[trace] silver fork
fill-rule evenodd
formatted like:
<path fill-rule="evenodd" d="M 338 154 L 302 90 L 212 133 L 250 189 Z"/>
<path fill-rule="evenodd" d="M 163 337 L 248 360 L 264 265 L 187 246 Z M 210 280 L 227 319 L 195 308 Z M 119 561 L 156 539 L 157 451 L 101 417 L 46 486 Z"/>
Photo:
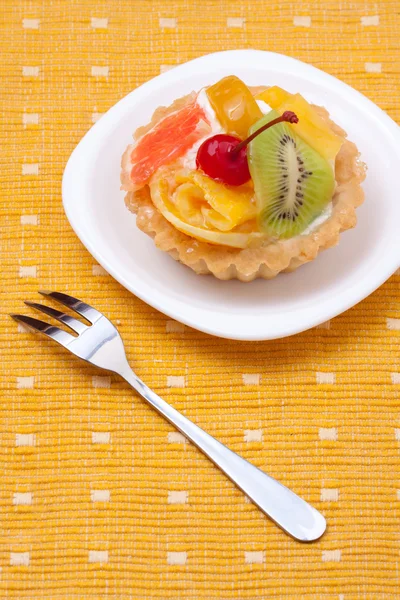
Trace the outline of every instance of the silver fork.
<path fill-rule="evenodd" d="M 87 325 L 75 318 L 48 306 L 26 301 L 27 305 L 44 313 L 66 325 L 78 335 L 74 336 L 64 330 L 40 320 L 28 316 L 17 314 L 10 315 L 16 320 L 54 340 L 80 358 L 96 366 L 118 374 L 130 384 L 138 394 L 192 442 L 218 467 L 267 515 L 280 527 L 297 540 L 304 542 L 314 541 L 324 533 L 326 526 L 325 518 L 313 507 L 290 490 L 238 455 L 219 442 L 181 414 L 149 388 L 132 370 L 128 364 L 121 336 L 116 328 L 102 313 L 85 303 L 71 296 L 57 292 L 40 291 L 40 293 L 66 306 L 85 318 L 92 325 Z"/>

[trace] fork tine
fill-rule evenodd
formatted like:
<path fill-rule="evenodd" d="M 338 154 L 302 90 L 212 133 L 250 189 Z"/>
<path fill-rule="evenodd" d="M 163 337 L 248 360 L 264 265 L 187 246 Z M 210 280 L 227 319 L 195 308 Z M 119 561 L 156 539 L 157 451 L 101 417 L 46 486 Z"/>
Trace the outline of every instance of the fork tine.
<path fill-rule="evenodd" d="M 89 326 L 85 325 L 80 321 L 51 307 L 33 302 L 25 301 L 25 304 L 52 317 L 61 322 L 77 333 L 80 334 L 84 332 Z"/>
<path fill-rule="evenodd" d="M 87 320 L 93 324 L 104 315 L 89 305 L 73 297 L 63 293 L 57 292 L 53 292 L 42 290 L 38 292 L 45 296 L 53 299 L 70 308 L 87 319 Z"/>
<path fill-rule="evenodd" d="M 39 332 L 54 340 L 66 348 L 72 342 L 77 339 L 73 336 L 65 331 L 55 326 L 53 326 L 45 322 L 28 316 L 17 314 L 11 314 L 10 316 L 15 320 L 23 323 L 27 325 L 34 330 Z"/>

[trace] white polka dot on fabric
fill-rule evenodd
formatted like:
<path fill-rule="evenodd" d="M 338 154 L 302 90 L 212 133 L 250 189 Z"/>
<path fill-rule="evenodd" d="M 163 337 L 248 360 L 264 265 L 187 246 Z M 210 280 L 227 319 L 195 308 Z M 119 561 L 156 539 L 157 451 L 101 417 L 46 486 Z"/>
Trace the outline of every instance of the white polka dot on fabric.
<path fill-rule="evenodd" d="M 36 163 L 24 163 L 26 164 L 22 164 L 22 175 L 38 175 L 39 173 L 39 165 Z"/>
<path fill-rule="evenodd" d="M 21 225 L 37 225 L 38 223 L 38 216 L 36 215 L 21 215 L 20 221 L 21 223 Z"/>
<path fill-rule="evenodd" d="M 339 550 L 325 550 L 327 551 L 322 551 L 322 561 L 325 562 L 340 562 L 341 560 L 341 551 Z"/>
<path fill-rule="evenodd" d="M 109 67 L 107 66 L 92 66 L 91 69 L 91 75 L 95 77 L 108 77 L 109 73 Z"/>
<path fill-rule="evenodd" d="M 361 16 L 361 24 L 364 26 L 375 26 L 379 25 L 380 19 L 378 15 L 373 15 L 375 16 Z"/>
<path fill-rule="evenodd" d="M 36 18 L 24 18 L 22 22 L 22 24 L 23 28 L 28 29 L 39 29 L 40 23 L 40 19 Z"/>
<path fill-rule="evenodd" d="M 23 123 L 25 126 L 30 125 L 38 125 L 39 123 L 39 114 L 37 113 L 23 113 L 22 118 Z"/>
<path fill-rule="evenodd" d="M 166 322 L 166 332 L 169 333 L 184 333 L 185 331 L 185 325 L 176 321 L 172 320 L 170 320 Z"/>
<path fill-rule="evenodd" d="M 324 440 L 337 441 L 338 437 L 338 433 L 337 428 L 332 427 L 334 428 L 320 428 L 319 431 L 319 439 Z"/>
<path fill-rule="evenodd" d="M 316 329 L 325 330 L 330 330 L 331 321 L 329 320 L 327 321 L 322 323 L 316 326 Z"/>
<path fill-rule="evenodd" d="M 17 377 L 17 388 L 20 389 L 32 389 L 34 386 L 35 381 L 35 377 L 33 376 L 23 376 L 21 377 Z"/>
<path fill-rule="evenodd" d="M 22 69 L 22 75 L 25 77 L 35 77 L 39 76 L 39 74 L 40 70 L 38 66 L 23 66 Z"/>
<path fill-rule="evenodd" d="M 260 383 L 260 374 L 242 374 L 242 380 L 244 385 L 259 385 Z"/>
<path fill-rule="evenodd" d="M 108 28 L 108 18 L 104 18 L 92 17 L 91 20 L 91 27 L 94 29 L 104 29 Z"/>
<path fill-rule="evenodd" d="M 177 22 L 176 18 L 160 18 L 159 21 L 159 26 L 162 28 L 176 28 L 177 26 Z"/>
<path fill-rule="evenodd" d="M 187 439 L 184 435 L 179 432 L 168 432 L 168 441 L 169 443 L 186 444 L 187 440 Z"/>
<path fill-rule="evenodd" d="M 28 277 L 36 278 L 37 276 L 37 267 L 35 266 L 20 266 L 19 271 L 19 277 L 24 278 L 30 278 Z"/>
<path fill-rule="evenodd" d="M 10 566 L 29 566 L 30 562 L 30 553 L 28 552 L 11 552 L 10 555 Z"/>
<path fill-rule="evenodd" d="M 32 504 L 32 501 L 33 497 L 31 492 L 27 492 L 23 493 L 19 492 L 15 492 L 13 495 L 13 504 L 16 505 L 25 505 L 27 506 Z"/>
<path fill-rule="evenodd" d="M 107 276 L 108 274 L 108 272 L 100 265 L 93 265 L 92 268 L 92 272 L 94 276 Z"/>
<path fill-rule="evenodd" d="M 321 501 L 326 502 L 331 502 L 338 501 L 339 497 L 339 491 L 336 489 L 331 488 L 325 489 L 327 488 L 322 488 L 320 497 Z"/>
<path fill-rule="evenodd" d="M 92 384 L 94 388 L 110 388 L 111 386 L 111 380 L 110 376 L 93 376 L 92 379 Z"/>
<path fill-rule="evenodd" d="M 177 65 L 173 65 L 164 64 L 160 65 L 160 72 L 161 74 L 166 72 L 174 68 Z"/>
<path fill-rule="evenodd" d="M 106 444 L 110 443 L 111 437 L 110 432 L 92 432 L 92 443 L 95 444 Z"/>
<path fill-rule="evenodd" d="M 228 17 L 227 20 L 227 27 L 230 28 L 243 28 L 245 25 L 245 18 L 239 17 Z"/>
<path fill-rule="evenodd" d="M 265 553 L 262 551 L 248 551 L 244 553 L 245 559 L 245 563 L 248 564 L 262 564 L 265 560 Z"/>
<path fill-rule="evenodd" d="M 170 565 L 185 565 L 187 561 L 187 552 L 168 552 L 167 555 L 167 564 Z"/>
<path fill-rule="evenodd" d="M 188 492 L 186 491 L 168 491 L 168 504 L 186 504 L 188 501 Z"/>
<path fill-rule="evenodd" d="M 180 388 L 184 388 L 185 386 L 185 377 L 183 376 L 167 376 L 167 386 L 169 387 Z"/>
<path fill-rule="evenodd" d="M 311 17 L 309 16 L 294 16 L 293 19 L 293 23 L 295 26 L 306 27 L 310 27 L 311 25 Z"/>
<path fill-rule="evenodd" d="M 17 433 L 16 436 L 16 441 L 15 445 L 18 447 L 31 446 L 35 446 L 36 444 L 36 439 L 35 434 L 30 433 L 28 434 Z"/>
<path fill-rule="evenodd" d="M 109 559 L 108 551 L 89 551 L 89 558 L 88 556 L 89 563 L 108 563 Z"/>
<path fill-rule="evenodd" d="M 262 440 L 262 429 L 258 429 L 250 430 L 249 429 L 244 431 L 244 438 L 245 442 L 261 442 Z"/>
<path fill-rule="evenodd" d="M 109 502 L 110 500 L 110 492 L 111 491 L 103 489 L 105 490 L 91 490 L 90 495 L 92 503 L 93 502 Z"/>
<path fill-rule="evenodd" d="M 386 320 L 387 328 L 390 330 L 400 330 L 400 319 L 398 318 L 387 318 Z"/>
<path fill-rule="evenodd" d="M 326 372 L 317 372 L 316 375 L 316 382 L 319 384 L 334 384 L 336 380 L 336 376 L 334 373 Z"/>
<path fill-rule="evenodd" d="M 366 62 L 364 66 L 366 72 L 369 73 L 381 73 L 382 71 L 382 67 L 381 63 L 367 62 Z"/>

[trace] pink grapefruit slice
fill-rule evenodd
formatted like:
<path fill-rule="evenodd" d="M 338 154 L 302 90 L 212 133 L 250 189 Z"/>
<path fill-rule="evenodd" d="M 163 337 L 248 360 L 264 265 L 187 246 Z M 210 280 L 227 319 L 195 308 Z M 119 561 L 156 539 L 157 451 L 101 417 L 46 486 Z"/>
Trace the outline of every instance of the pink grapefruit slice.
<path fill-rule="evenodd" d="M 132 182 L 136 188 L 144 186 L 158 168 L 172 162 L 186 153 L 193 145 L 197 141 L 209 133 L 211 129 L 204 111 L 195 101 L 178 110 L 167 115 L 135 143 L 130 155 L 130 161 L 132 165 L 130 176 Z"/>

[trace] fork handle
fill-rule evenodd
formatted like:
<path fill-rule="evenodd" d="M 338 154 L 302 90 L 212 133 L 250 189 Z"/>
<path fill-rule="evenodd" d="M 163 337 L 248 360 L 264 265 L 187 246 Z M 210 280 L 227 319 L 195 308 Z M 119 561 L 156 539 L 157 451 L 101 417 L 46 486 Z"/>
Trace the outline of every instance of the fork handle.
<path fill-rule="evenodd" d="M 313 507 L 286 487 L 238 455 L 193 423 L 162 399 L 134 374 L 130 367 L 121 376 L 158 412 L 172 424 L 195 445 L 241 489 L 253 502 L 281 528 L 297 540 L 304 542 L 309 542 L 318 539 L 324 532 L 326 528 L 325 518 Z"/>

